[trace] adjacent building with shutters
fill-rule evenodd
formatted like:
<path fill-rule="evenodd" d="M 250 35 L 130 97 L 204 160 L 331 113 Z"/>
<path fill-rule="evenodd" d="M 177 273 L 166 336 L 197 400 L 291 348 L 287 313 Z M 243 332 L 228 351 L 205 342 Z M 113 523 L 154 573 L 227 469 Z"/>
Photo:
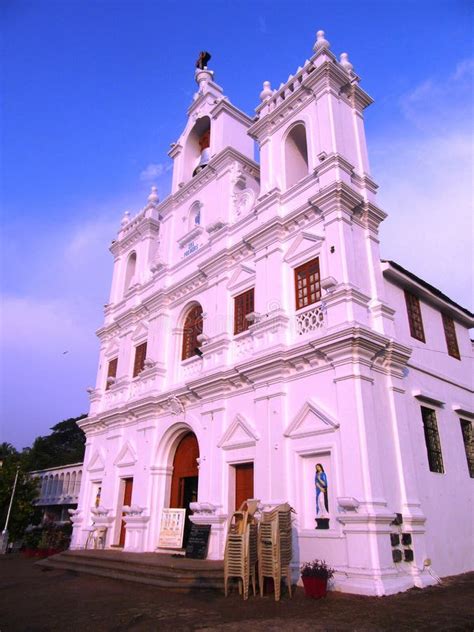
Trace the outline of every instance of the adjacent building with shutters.
<path fill-rule="evenodd" d="M 387 217 L 376 201 L 377 186 L 370 174 L 364 128 L 364 110 L 371 102 L 345 53 L 337 59 L 320 31 L 311 57 L 275 91 L 265 82 L 255 115 L 249 116 L 232 104 L 207 68 L 195 70 L 197 88 L 183 133 L 168 153 L 173 161 L 172 194 L 160 202 L 154 188 L 144 209 L 133 218 L 126 214 L 111 248 L 114 268 L 110 299 L 100 331 L 100 361 L 89 416 L 79 424 L 88 436 L 79 506 L 74 516 L 73 547 L 84 547 L 95 514 L 107 525 L 106 546 L 121 546 L 128 551 L 156 551 L 162 508 L 185 507 L 192 522 L 212 525 L 209 558 L 222 559 L 227 517 L 248 497 L 258 498 L 265 507 L 288 501 L 295 508 L 293 564 L 322 557 L 337 569 L 334 587 L 347 592 L 382 595 L 434 582 L 431 571 L 442 576 L 473 570 L 473 424 L 471 313 L 394 262 L 379 260 L 379 224 Z M 254 160 L 255 142 L 260 149 L 260 163 Z M 100 489 L 100 507 L 94 503 Z"/>

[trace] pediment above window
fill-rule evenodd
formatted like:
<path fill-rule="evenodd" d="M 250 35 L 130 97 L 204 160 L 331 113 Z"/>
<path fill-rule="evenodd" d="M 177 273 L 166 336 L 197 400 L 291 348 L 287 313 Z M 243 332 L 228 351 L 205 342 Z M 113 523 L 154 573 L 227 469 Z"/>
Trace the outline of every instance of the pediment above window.
<path fill-rule="evenodd" d="M 139 341 L 143 341 L 147 339 L 148 333 L 148 327 L 146 323 L 142 322 L 140 322 L 136 328 L 132 335 L 132 339 L 134 342 Z"/>
<path fill-rule="evenodd" d="M 235 291 L 248 289 L 255 284 L 255 269 L 251 266 L 247 264 L 239 264 L 235 270 L 227 285 L 227 289 L 231 291 Z"/>
<path fill-rule="evenodd" d="M 111 358 L 117 357 L 119 353 L 119 347 L 118 343 L 116 339 L 112 339 L 107 346 L 105 351 L 105 355 L 108 359 Z"/>
<path fill-rule="evenodd" d="M 326 411 L 312 400 L 308 400 L 299 411 L 290 423 L 283 435 L 293 439 L 333 432 L 339 428 L 339 423 Z"/>
<path fill-rule="evenodd" d="M 137 460 L 136 454 L 130 443 L 126 442 L 122 447 L 114 462 L 117 467 L 122 467 L 131 466 L 135 464 Z"/>
<path fill-rule="evenodd" d="M 90 460 L 86 468 L 88 472 L 97 472 L 105 470 L 105 464 L 104 459 L 102 455 L 99 450 L 96 450 Z"/>
<path fill-rule="evenodd" d="M 254 446 L 259 439 L 258 434 L 251 424 L 241 415 L 237 414 L 232 422 L 222 436 L 218 444 L 219 447 L 225 450 L 235 449 Z"/>
<path fill-rule="evenodd" d="M 290 264 L 290 265 L 295 266 L 310 258 L 313 258 L 318 255 L 322 244 L 324 240 L 323 236 L 311 233 L 306 231 L 302 231 L 295 238 L 289 247 L 283 261 Z"/>

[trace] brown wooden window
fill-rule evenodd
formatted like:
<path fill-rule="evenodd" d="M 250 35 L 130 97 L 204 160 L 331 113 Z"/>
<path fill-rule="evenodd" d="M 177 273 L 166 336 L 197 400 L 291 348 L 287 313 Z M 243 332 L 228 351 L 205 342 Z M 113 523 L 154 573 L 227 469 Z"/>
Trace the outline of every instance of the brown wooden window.
<path fill-rule="evenodd" d="M 319 257 L 312 260 L 295 269 L 296 310 L 317 302 L 321 299 L 320 273 L 319 266 Z"/>
<path fill-rule="evenodd" d="M 202 308 L 200 305 L 196 305 L 189 311 L 184 324 L 183 335 L 182 360 L 192 357 L 196 354 L 196 349 L 199 348 L 200 343 L 197 339 L 198 335 L 203 332 L 203 323 Z"/>
<path fill-rule="evenodd" d="M 440 473 L 444 473 L 444 468 L 441 448 L 435 410 L 421 406 L 421 411 L 424 428 L 424 432 L 427 451 L 430 471 Z"/>
<path fill-rule="evenodd" d="M 470 420 L 464 419 L 460 419 L 460 422 L 464 445 L 469 473 L 471 478 L 474 478 L 474 434 L 472 424 Z"/>
<path fill-rule="evenodd" d="M 247 330 L 250 324 L 246 317 L 250 313 L 254 312 L 254 290 L 253 288 L 239 295 L 234 298 L 234 335 L 238 334 Z"/>
<path fill-rule="evenodd" d="M 416 339 L 422 342 L 425 342 L 425 338 L 422 318 L 419 298 L 407 291 L 405 291 L 405 297 L 406 303 L 411 336 Z"/>
<path fill-rule="evenodd" d="M 449 355 L 459 360 L 461 359 L 460 356 L 455 329 L 455 325 L 453 319 L 443 313 L 442 316 L 443 324 L 447 347 Z"/>
<path fill-rule="evenodd" d="M 147 341 L 135 347 L 135 356 L 133 372 L 133 377 L 138 376 L 140 372 L 144 369 L 144 365 L 146 356 L 147 348 Z"/>
<path fill-rule="evenodd" d="M 106 387 L 106 391 L 110 388 L 113 383 L 113 381 L 108 379 L 109 378 L 116 378 L 118 362 L 118 358 L 114 358 L 109 361 L 108 366 L 107 374 Z"/>

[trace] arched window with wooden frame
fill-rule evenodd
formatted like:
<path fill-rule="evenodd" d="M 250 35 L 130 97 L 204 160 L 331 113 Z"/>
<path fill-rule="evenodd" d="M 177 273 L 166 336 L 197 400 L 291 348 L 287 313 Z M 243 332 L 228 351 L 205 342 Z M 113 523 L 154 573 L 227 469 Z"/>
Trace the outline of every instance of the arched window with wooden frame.
<path fill-rule="evenodd" d="M 197 304 L 190 308 L 187 314 L 184 322 L 183 331 L 182 360 L 185 360 L 196 355 L 196 350 L 199 346 L 198 336 L 203 332 L 203 313 L 201 305 Z"/>

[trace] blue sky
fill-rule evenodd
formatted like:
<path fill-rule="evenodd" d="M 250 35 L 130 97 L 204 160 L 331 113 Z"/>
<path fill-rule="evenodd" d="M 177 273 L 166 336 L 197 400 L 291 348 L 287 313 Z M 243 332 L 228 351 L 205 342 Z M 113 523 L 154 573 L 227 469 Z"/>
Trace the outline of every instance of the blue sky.
<path fill-rule="evenodd" d="M 234 104 L 252 115 L 264 79 L 276 87 L 311 55 L 316 30 L 323 28 L 335 54 L 347 51 L 365 90 L 376 100 L 365 115 L 372 173 L 380 186 L 379 204 L 390 214 L 382 229 L 382 256 L 394 259 L 466 306 L 472 309 L 472 96 L 474 61 L 472 46 L 472 3 L 467 1 L 328 1 L 178 2 L 127 0 L 87 0 L 37 1 L 4 0 L 1 7 L 3 69 L 2 73 L 1 290 L 1 349 L 0 438 L 23 448 L 61 419 L 88 411 L 86 387 L 95 383 L 98 347 L 94 332 L 102 321 L 103 304 L 107 302 L 113 261 L 107 248 L 126 209 L 135 214 L 144 204 L 151 185 L 156 184 L 162 199 L 170 192 L 169 146 L 181 133 L 194 90 L 193 65 L 200 49 L 210 50 L 217 81 Z"/>

